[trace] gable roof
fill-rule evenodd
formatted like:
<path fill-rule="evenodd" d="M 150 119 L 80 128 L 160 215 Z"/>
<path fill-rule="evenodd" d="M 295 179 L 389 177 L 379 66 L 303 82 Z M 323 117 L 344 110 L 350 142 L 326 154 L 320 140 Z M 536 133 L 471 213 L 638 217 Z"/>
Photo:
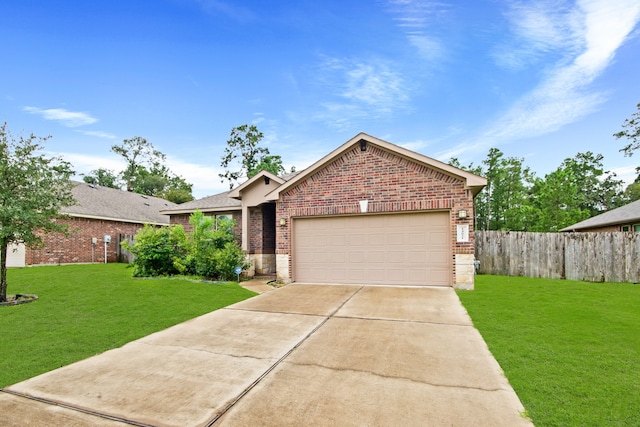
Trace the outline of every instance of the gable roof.
<path fill-rule="evenodd" d="M 228 193 L 230 197 L 238 199 L 241 198 L 241 191 L 249 187 L 255 182 L 262 178 L 266 180 L 269 179 L 274 181 L 279 184 L 283 184 L 286 180 L 268 171 L 262 170 L 255 175 L 250 179 L 245 182 L 239 186 L 233 189 Z"/>
<path fill-rule="evenodd" d="M 369 144 L 375 145 L 385 150 L 393 153 L 407 159 L 424 165 L 437 170 L 447 175 L 462 179 L 465 183 L 465 188 L 470 189 L 475 196 L 483 188 L 488 184 L 486 178 L 482 177 L 447 164 L 380 139 L 361 132 L 357 135 L 309 167 L 297 174 L 282 185 L 267 195 L 266 199 L 271 201 L 278 200 L 281 193 L 296 185 L 340 156 L 362 140 Z"/>
<path fill-rule="evenodd" d="M 74 181 L 72 193 L 78 204 L 64 208 L 60 211 L 72 217 L 88 218 L 144 224 L 169 224 L 169 217 L 160 213 L 162 209 L 172 208 L 178 205 L 169 201 L 159 198 L 121 190 Z"/>
<path fill-rule="evenodd" d="M 621 224 L 627 224 L 640 223 L 640 200 L 637 200 L 621 207 L 611 210 L 583 221 L 562 229 L 560 231 L 564 232 L 603 227 Z"/>
<path fill-rule="evenodd" d="M 203 212 L 230 211 L 237 210 L 241 210 L 242 202 L 239 200 L 229 197 L 229 191 L 210 196 L 177 205 L 167 209 L 162 210 L 161 213 L 169 215 L 174 214 L 182 214 L 191 213 L 196 210 Z"/>

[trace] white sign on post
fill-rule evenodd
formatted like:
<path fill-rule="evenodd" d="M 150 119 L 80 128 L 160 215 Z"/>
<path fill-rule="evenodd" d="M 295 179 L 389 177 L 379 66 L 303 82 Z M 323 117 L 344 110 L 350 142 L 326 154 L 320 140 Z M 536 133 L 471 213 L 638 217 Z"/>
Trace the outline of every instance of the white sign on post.
<path fill-rule="evenodd" d="M 469 225 L 464 224 L 466 225 L 458 225 L 456 226 L 457 236 L 457 242 L 469 242 Z"/>

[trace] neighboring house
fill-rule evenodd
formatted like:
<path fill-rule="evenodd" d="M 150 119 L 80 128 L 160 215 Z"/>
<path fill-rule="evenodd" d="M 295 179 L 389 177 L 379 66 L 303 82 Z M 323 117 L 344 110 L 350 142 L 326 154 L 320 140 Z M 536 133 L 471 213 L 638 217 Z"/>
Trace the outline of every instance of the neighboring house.
<path fill-rule="evenodd" d="M 606 212 L 583 221 L 560 230 L 564 232 L 613 232 L 619 231 L 628 232 L 640 232 L 640 199 L 618 208 Z"/>
<path fill-rule="evenodd" d="M 169 225 L 169 217 L 158 212 L 161 210 L 174 208 L 178 205 L 163 199 L 120 190 L 92 185 L 81 182 L 74 182 L 72 193 L 78 204 L 61 209 L 62 213 L 67 214 L 69 218 L 58 220 L 69 225 L 69 237 L 59 233 L 51 233 L 42 237 L 45 245 L 42 249 L 32 249 L 19 244 L 8 249 L 8 266 L 17 266 L 51 264 L 105 262 L 105 247 L 108 262 L 116 262 L 120 235 L 135 235 L 144 224 Z M 105 239 L 110 241 L 105 244 Z"/>
<path fill-rule="evenodd" d="M 283 282 L 421 285 L 436 285 L 474 288 L 473 198 L 487 183 L 486 179 L 371 136 L 361 133 L 303 171 L 284 177 L 263 171 L 231 191 L 184 204 L 161 212 L 171 216 L 171 223 L 184 224 L 190 213 L 198 209 L 210 215 L 229 215 L 237 221 L 243 249 L 247 250 L 252 266 L 250 274 L 274 274 Z"/>

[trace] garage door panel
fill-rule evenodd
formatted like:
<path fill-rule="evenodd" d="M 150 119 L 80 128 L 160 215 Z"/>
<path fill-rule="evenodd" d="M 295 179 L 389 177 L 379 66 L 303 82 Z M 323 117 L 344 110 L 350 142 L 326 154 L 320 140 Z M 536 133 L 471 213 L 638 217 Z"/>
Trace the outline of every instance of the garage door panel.
<path fill-rule="evenodd" d="M 443 264 L 447 263 L 449 257 L 447 252 L 441 252 L 433 251 L 435 252 L 430 252 L 428 257 L 427 258 L 428 262 L 432 264 Z"/>
<path fill-rule="evenodd" d="M 408 251 L 407 255 L 407 259 L 410 264 L 420 264 L 425 262 L 428 258 L 427 252 L 422 250 L 418 250 L 414 251 Z"/>
<path fill-rule="evenodd" d="M 345 259 L 346 255 L 344 251 L 340 250 L 341 251 L 335 251 L 330 254 L 331 264 L 332 265 L 340 266 L 340 265 L 344 264 Z M 313 259 L 311 259 L 311 262 L 313 262 Z"/>
<path fill-rule="evenodd" d="M 368 253 L 368 257 L 367 259 L 370 265 L 380 264 L 384 262 L 384 251 L 378 250 L 370 250 Z"/>
<path fill-rule="evenodd" d="M 366 256 L 365 252 L 361 251 L 352 251 L 354 250 L 347 252 L 347 260 L 350 264 L 355 265 L 361 264 L 366 261 Z"/>
<path fill-rule="evenodd" d="M 335 217 L 298 218 L 293 220 L 293 254 L 294 280 L 303 282 L 425 285 L 451 285 L 450 225 L 448 212 L 387 214 Z"/>
<path fill-rule="evenodd" d="M 432 232 L 429 236 L 430 243 L 432 244 L 439 245 L 443 245 L 447 243 L 449 239 L 448 238 L 448 233 L 446 232 Z"/>
<path fill-rule="evenodd" d="M 393 245 L 404 245 L 405 241 L 404 235 L 399 233 L 394 233 L 390 232 L 388 235 L 388 244 Z"/>

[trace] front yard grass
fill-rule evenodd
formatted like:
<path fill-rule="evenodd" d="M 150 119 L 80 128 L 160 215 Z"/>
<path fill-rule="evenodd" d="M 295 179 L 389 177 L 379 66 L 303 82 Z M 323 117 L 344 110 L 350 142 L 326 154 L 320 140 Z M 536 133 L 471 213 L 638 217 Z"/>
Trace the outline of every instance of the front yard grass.
<path fill-rule="evenodd" d="M 459 296 L 477 328 L 484 338 L 536 426 L 640 426 L 640 284 L 594 283 L 571 281 L 495 276 L 477 276 L 475 291 L 458 291 Z"/>
<path fill-rule="evenodd" d="M 176 279 L 134 279 L 125 264 L 100 264 L 96 265 L 74 265 L 8 269 L 8 293 L 37 294 L 40 300 L 22 305 L 0 307 L 0 388 L 122 345 L 128 342 L 187 320 L 248 298 L 256 294 L 233 283 L 216 284 Z"/>

